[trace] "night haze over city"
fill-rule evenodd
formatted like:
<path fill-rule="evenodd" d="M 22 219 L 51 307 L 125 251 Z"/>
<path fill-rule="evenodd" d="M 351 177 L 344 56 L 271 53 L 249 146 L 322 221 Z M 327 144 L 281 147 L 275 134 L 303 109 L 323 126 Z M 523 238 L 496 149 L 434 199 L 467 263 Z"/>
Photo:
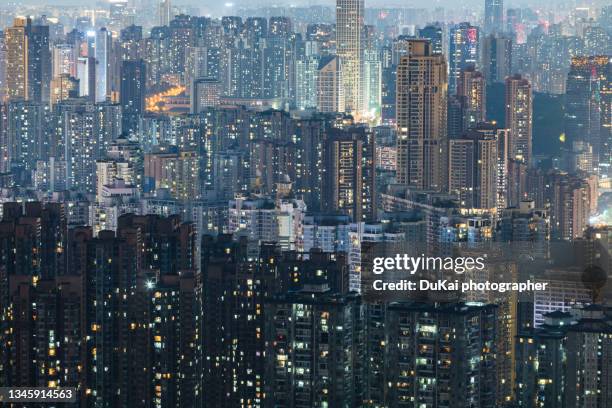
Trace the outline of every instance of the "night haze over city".
<path fill-rule="evenodd" d="M 164 0 L 19 0 L 0 3 L 0 405 L 9 407 L 176 408 L 612 408 L 612 237 L 612 3 L 601 0 L 414 0 L 228 1 Z"/>

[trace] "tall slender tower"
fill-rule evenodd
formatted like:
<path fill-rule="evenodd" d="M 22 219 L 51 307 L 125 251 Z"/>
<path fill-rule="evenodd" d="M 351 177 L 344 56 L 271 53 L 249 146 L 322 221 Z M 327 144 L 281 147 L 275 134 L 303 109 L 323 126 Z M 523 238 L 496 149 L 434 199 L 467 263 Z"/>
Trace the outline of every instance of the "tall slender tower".
<path fill-rule="evenodd" d="M 27 56 L 27 38 L 26 34 L 27 24 L 27 19 L 23 18 L 16 18 L 12 27 L 7 28 L 5 33 L 6 55 L 6 72 L 8 95 L 9 99 L 27 99 L 27 84 L 28 76 L 27 69 L 28 65 Z"/>
<path fill-rule="evenodd" d="M 462 108 L 463 130 L 473 128 L 480 123 L 485 122 L 486 118 L 486 86 L 485 79 L 482 73 L 478 71 L 472 66 L 461 71 L 457 88 L 457 95 L 460 100 Z"/>
<path fill-rule="evenodd" d="M 503 30 L 503 0 L 485 0 L 485 12 L 484 29 L 487 34 L 498 32 Z"/>
<path fill-rule="evenodd" d="M 19 17 L 14 20 L 14 25 L 6 30 L 5 38 L 6 48 L 6 74 L 9 99 L 18 99 L 31 100 L 39 102 L 49 100 L 49 88 L 51 77 L 51 58 L 49 48 L 49 26 L 32 25 L 32 21 L 28 18 Z"/>
<path fill-rule="evenodd" d="M 434 54 L 429 40 L 408 40 L 408 54 L 401 57 L 397 71 L 396 120 L 398 133 L 397 148 L 397 183 L 422 189 L 441 190 L 446 187 L 445 172 L 445 157 L 447 133 L 447 79 L 446 62 L 443 56 Z"/>
<path fill-rule="evenodd" d="M 453 25 L 450 30 L 449 59 L 449 90 L 451 94 L 455 94 L 461 71 L 470 66 L 478 66 L 479 50 L 479 28 L 466 22 Z"/>
<path fill-rule="evenodd" d="M 336 7 L 336 39 L 337 55 L 340 57 L 342 69 L 342 75 L 344 86 L 344 97 L 347 112 L 356 113 L 363 111 L 362 94 L 362 85 L 361 81 L 362 73 L 362 48 L 361 39 L 364 23 L 364 0 L 337 0 Z"/>
<path fill-rule="evenodd" d="M 121 69 L 120 102 L 122 109 L 122 125 L 123 131 L 129 133 L 137 131 L 140 116 L 144 114 L 145 106 L 146 67 L 145 62 L 141 59 L 136 61 L 123 61 Z"/>
<path fill-rule="evenodd" d="M 532 155 L 532 90 L 529 81 L 519 75 L 514 75 L 506 79 L 506 84 L 505 97 L 506 107 L 505 118 L 506 126 L 510 131 L 510 153 L 512 158 L 521 161 L 529 166 Z"/>
<path fill-rule="evenodd" d="M 170 0 L 161 0 L 158 6 L 159 24 L 161 26 L 169 26 L 170 21 L 172 20 L 172 6 Z"/>

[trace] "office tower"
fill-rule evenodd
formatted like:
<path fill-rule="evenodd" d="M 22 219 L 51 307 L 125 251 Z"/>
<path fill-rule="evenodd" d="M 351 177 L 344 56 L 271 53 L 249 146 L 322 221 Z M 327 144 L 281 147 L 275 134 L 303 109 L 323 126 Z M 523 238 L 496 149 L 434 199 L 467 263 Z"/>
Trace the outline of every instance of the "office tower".
<path fill-rule="evenodd" d="M 341 62 L 342 79 L 344 86 L 344 94 L 346 111 L 352 113 L 362 113 L 362 85 L 361 81 L 362 71 L 362 48 L 361 39 L 364 22 L 364 0 L 337 0 L 336 5 L 336 46 L 337 54 Z"/>
<path fill-rule="evenodd" d="M 510 131 L 510 147 L 511 157 L 526 164 L 528 167 L 531 166 L 532 152 L 532 93 L 531 86 L 528 80 L 519 75 L 515 75 L 506 78 L 505 91 L 505 122 L 506 126 Z"/>
<path fill-rule="evenodd" d="M 76 77 L 79 82 L 79 96 L 84 97 L 93 102 L 95 98 L 96 84 L 95 80 L 96 76 L 95 74 L 96 70 L 95 58 L 91 57 L 79 57 L 77 60 Z"/>
<path fill-rule="evenodd" d="M 170 0 L 160 0 L 158 6 L 159 26 L 169 26 L 170 22 L 173 18 L 172 6 Z"/>
<path fill-rule="evenodd" d="M 457 88 L 457 95 L 461 103 L 462 113 L 463 131 L 474 128 L 480 123 L 486 122 L 486 82 L 485 78 L 481 72 L 475 70 L 472 65 L 461 71 Z"/>
<path fill-rule="evenodd" d="M 449 84 L 448 86 L 450 94 L 456 94 L 457 86 L 461 71 L 470 66 L 477 66 L 479 63 L 479 28 L 466 23 L 461 23 L 451 27 L 450 32 L 449 61 Z"/>
<path fill-rule="evenodd" d="M 266 355 L 264 301 L 274 293 L 274 288 L 277 282 L 276 269 L 279 254 L 275 246 L 271 244 L 248 243 L 246 239 L 234 241 L 230 235 L 219 234 L 216 238 L 209 236 L 203 236 L 201 250 L 201 274 L 198 278 L 199 289 L 202 293 L 201 346 L 204 354 L 202 360 L 203 381 L 207 390 L 204 400 L 204 407 L 234 406 L 240 405 L 240 401 L 250 401 L 253 406 L 263 406 L 265 364 L 268 360 Z"/>
<path fill-rule="evenodd" d="M 580 166 L 580 160 L 573 159 L 574 165 L 572 169 L 581 167 L 588 172 L 597 172 L 600 161 L 605 164 L 605 158 L 609 156 L 611 126 L 609 122 L 612 103 L 612 97 L 610 91 L 610 85 L 612 78 L 612 66 L 607 56 L 579 57 L 573 58 L 567 78 L 565 106 L 565 132 L 568 142 L 575 146 L 583 144 L 584 148 L 577 151 L 578 155 L 583 149 L 592 152 L 592 162 L 585 166 Z"/>
<path fill-rule="evenodd" d="M 430 41 L 432 50 L 432 54 L 437 55 L 443 54 L 443 48 L 444 50 L 443 41 L 443 31 L 442 27 L 438 24 L 428 25 L 423 28 L 418 30 L 418 38 L 428 39 Z"/>
<path fill-rule="evenodd" d="M 375 210 L 374 197 L 374 142 L 372 133 L 362 127 L 345 129 L 331 129 L 324 146 L 324 164 L 325 174 L 323 182 L 323 190 L 322 205 L 324 210 L 346 214 L 355 222 L 373 219 Z"/>
<path fill-rule="evenodd" d="M 492 33 L 504 31 L 503 20 L 504 11 L 503 8 L 503 0 L 485 0 L 484 23 L 484 32 L 488 34 Z"/>
<path fill-rule="evenodd" d="M 547 405 L 550 401 L 561 406 L 583 406 L 602 407 L 609 406 L 612 401 L 612 390 L 607 376 L 612 368 L 610 361 L 612 350 L 612 327 L 609 322 L 609 309 L 600 306 L 591 305 L 565 312 L 557 311 L 544 315 L 544 323 L 540 328 L 527 330 L 519 333 L 517 352 L 517 403 L 522 406 Z"/>
<path fill-rule="evenodd" d="M 444 163 L 443 152 L 445 148 L 447 127 L 446 119 L 447 103 L 447 84 L 446 65 L 443 55 L 432 55 L 430 42 L 424 40 L 409 40 L 410 52 L 407 56 L 403 56 L 397 69 L 396 122 L 398 131 L 397 142 L 397 183 L 422 189 L 441 190 L 445 187 Z"/>
<path fill-rule="evenodd" d="M 27 20 L 24 18 L 19 18 L 14 21 L 13 26 L 6 29 L 4 41 L 6 45 L 6 74 L 8 95 L 9 99 L 27 99 L 28 95 L 28 69 L 27 51 L 28 47 L 27 38 Z"/>
<path fill-rule="evenodd" d="M 496 212 L 497 197 L 498 165 L 497 139 L 495 131 L 473 129 L 461 138 L 449 140 L 448 178 L 449 182 L 448 189 L 450 193 L 457 194 L 462 208 L 486 210 Z"/>
<path fill-rule="evenodd" d="M 388 383 L 386 391 L 386 400 L 381 404 L 391 406 L 401 405 L 403 401 L 422 401 L 427 404 L 452 407 L 454 401 L 478 401 L 481 407 L 494 407 L 496 398 L 496 344 L 497 308 L 493 305 L 439 304 L 441 305 L 398 303 L 387 307 L 384 328 L 388 332 L 386 352 L 387 364 L 385 369 Z"/>
<path fill-rule="evenodd" d="M 125 133 L 136 133 L 138 129 L 139 118 L 145 113 L 146 74 L 146 63 L 142 60 L 137 61 L 123 61 L 121 69 L 120 103 L 122 108 L 123 114 L 122 128 Z"/>
<path fill-rule="evenodd" d="M 339 295 L 331 293 L 310 293 L 303 291 L 268 299 L 264 305 L 264 313 L 266 317 L 266 329 L 265 336 L 267 341 L 266 354 L 268 358 L 265 374 L 265 393 L 270 402 L 278 405 L 304 408 L 315 406 L 361 405 L 363 389 L 358 385 L 364 373 L 364 366 L 354 363 L 363 358 L 363 343 L 364 331 L 361 325 L 364 307 L 355 295 Z M 340 331 L 331 328 L 342 327 Z M 291 344 L 301 344 L 293 348 Z"/>
<path fill-rule="evenodd" d="M 193 91 L 191 97 L 191 113 L 200 113 L 203 108 L 214 107 L 219 105 L 222 91 L 221 83 L 218 80 L 209 78 L 201 78 L 195 80 L 193 86 Z"/>
<path fill-rule="evenodd" d="M 50 106 L 52 107 L 59 102 L 60 102 L 69 98 L 77 98 L 79 95 L 79 80 L 78 80 L 69 75 L 71 74 L 64 73 L 56 77 L 51 80 L 50 91 Z"/>
<path fill-rule="evenodd" d="M 95 58 L 95 84 L 96 88 L 95 93 L 95 102 L 105 102 L 110 95 L 112 88 L 112 76 L 113 68 L 111 65 L 112 33 L 105 28 L 101 28 L 100 30 L 88 32 L 88 39 L 90 39 L 90 45 L 87 56 Z"/>
<path fill-rule="evenodd" d="M 503 83 L 507 77 L 511 75 L 512 59 L 512 39 L 507 36 L 490 34 L 484 38 L 482 49 L 482 60 L 481 64 L 483 73 L 486 79 L 489 84 L 498 83 Z"/>
<path fill-rule="evenodd" d="M 342 78 L 344 74 L 341 65 L 341 59 L 337 56 L 329 56 L 321 58 L 318 68 L 317 89 L 317 110 L 321 112 L 331 113 L 336 112 L 345 112 L 347 108 L 346 104 L 344 83 Z"/>

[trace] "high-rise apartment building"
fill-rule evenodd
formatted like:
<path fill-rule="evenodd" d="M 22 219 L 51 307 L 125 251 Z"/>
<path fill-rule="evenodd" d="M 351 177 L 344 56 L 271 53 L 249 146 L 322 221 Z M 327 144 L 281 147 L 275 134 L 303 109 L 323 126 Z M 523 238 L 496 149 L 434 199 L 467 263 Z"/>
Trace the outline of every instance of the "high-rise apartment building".
<path fill-rule="evenodd" d="M 397 141 L 397 183 L 423 189 L 439 190 L 445 188 L 443 171 L 444 165 L 443 152 L 445 148 L 447 127 L 446 119 L 447 101 L 447 84 L 446 63 L 443 56 L 433 54 L 428 40 L 408 40 L 410 50 L 406 56 L 401 57 L 397 71 L 396 118 L 398 132 Z"/>
<path fill-rule="evenodd" d="M 572 169 L 581 167 L 588 172 L 596 172 L 600 162 L 606 163 L 606 158 L 609 162 L 610 142 L 610 136 L 612 132 L 612 126 L 610 122 L 612 107 L 612 94 L 610 84 L 612 80 L 612 64 L 607 56 L 595 56 L 591 57 L 577 57 L 572 59 L 570 70 L 567 76 L 565 107 L 565 134 L 572 147 L 580 145 L 584 146 L 583 150 L 592 151 L 592 159 L 587 168 L 580 165 L 580 159 L 574 158 Z"/>
<path fill-rule="evenodd" d="M 270 402 L 269 406 L 304 408 L 316 406 L 357 406 L 362 404 L 362 388 L 358 384 L 364 374 L 364 365 L 354 363 L 363 358 L 363 337 L 364 331 L 361 325 L 364 306 L 355 295 L 335 295 L 331 293 L 317 293 L 318 286 L 312 294 L 305 291 L 271 298 L 263 305 L 266 318 L 266 348 L 265 393 Z M 333 330 L 334 327 L 342 327 L 342 330 Z"/>
<path fill-rule="evenodd" d="M 386 313 L 385 329 L 388 333 L 386 345 L 387 365 L 385 369 L 388 385 L 384 405 L 395 406 L 402 406 L 404 402 L 418 401 L 426 406 L 454 407 L 456 401 L 477 401 L 480 407 L 494 407 L 496 396 L 496 334 L 497 308 L 492 305 L 443 304 L 439 305 L 397 303 L 388 306 Z"/>
<path fill-rule="evenodd" d="M 517 389 L 516 399 L 518 404 L 525 407 L 554 405 L 563 406 L 605 407 L 612 404 L 612 387 L 609 380 L 609 374 L 612 370 L 612 326 L 609 319 L 609 309 L 593 305 L 565 312 L 557 311 L 545 315 L 543 324 L 537 329 L 523 330 L 518 336 L 516 373 Z"/>
<path fill-rule="evenodd" d="M 533 119 L 532 102 L 532 92 L 531 85 L 528 80 L 519 75 L 514 75 L 506 79 L 505 102 L 505 120 L 506 126 L 510 131 L 510 141 L 511 157 L 524 163 L 528 166 L 531 166 L 532 152 L 532 123 Z"/>
<path fill-rule="evenodd" d="M 350 216 L 353 221 L 357 222 L 367 219 L 372 219 L 375 211 L 374 196 L 374 142 L 372 133 L 363 127 L 344 129 L 331 129 L 324 146 L 324 164 L 325 174 L 323 182 L 323 189 L 322 206 L 325 210 L 344 213 Z"/>
<path fill-rule="evenodd" d="M 6 74 L 7 82 L 6 87 L 8 91 L 8 97 L 16 99 L 26 99 L 28 95 L 28 67 L 27 50 L 28 46 L 27 39 L 27 25 L 28 21 L 24 18 L 19 18 L 14 21 L 13 26 L 6 29 L 4 40 L 6 47 Z"/>
<path fill-rule="evenodd" d="M 123 61 L 121 71 L 120 102 L 123 112 L 123 119 L 122 126 L 124 132 L 133 133 L 137 132 L 139 120 L 140 116 L 144 114 L 145 108 L 146 64 L 142 59 L 137 61 Z"/>
<path fill-rule="evenodd" d="M 448 191 L 459 196 L 461 208 L 476 209 L 495 211 L 496 209 L 498 174 L 498 156 L 497 147 L 498 143 L 495 132 L 472 130 L 461 138 L 449 140 L 448 177 Z"/>
<path fill-rule="evenodd" d="M 457 96 L 461 104 L 463 128 L 464 131 L 470 129 L 475 128 L 478 124 L 486 121 L 486 79 L 481 72 L 477 71 L 472 65 L 461 71 L 457 88 Z"/>

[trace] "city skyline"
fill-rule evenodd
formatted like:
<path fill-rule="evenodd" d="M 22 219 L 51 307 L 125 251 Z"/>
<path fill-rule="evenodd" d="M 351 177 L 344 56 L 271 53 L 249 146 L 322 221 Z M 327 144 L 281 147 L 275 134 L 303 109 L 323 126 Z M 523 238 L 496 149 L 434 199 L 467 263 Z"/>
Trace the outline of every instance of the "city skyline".
<path fill-rule="evenodd" d="M 610 408 L 612 403 L 612 6 L 604 2 L 553 3 L 492 0 L 394 3 L 357 0 L 279 5 L 264 1 L 206 4 L 175 0 L 116 0 L 72 5 L 4 4 L 0 7 L 0 399 L 11 406 L 68 405 L 86 408 L 144 407 L 229 408 Z"/>

